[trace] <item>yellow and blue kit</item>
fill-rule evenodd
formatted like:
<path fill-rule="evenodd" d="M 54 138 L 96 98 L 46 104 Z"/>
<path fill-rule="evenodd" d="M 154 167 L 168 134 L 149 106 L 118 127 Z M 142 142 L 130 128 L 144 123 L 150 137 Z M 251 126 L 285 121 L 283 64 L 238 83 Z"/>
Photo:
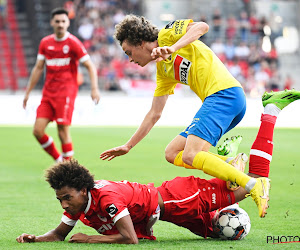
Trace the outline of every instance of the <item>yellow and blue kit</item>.
<path fill-rule="evenodd" d="M 214 147 L 222 135 L 237 125 L 244 116 L 246 108 L 246 104 L 245 95 L 240 84 L 230 73 L 225 66 L 209 47 L 199 40 L 197 40 L 176 51 L 167 59 L 157 63 L 157 73 L 156 80 L 157 86 L 153 96 L 161 96 L 174 94 L 175 86 L 179 83 L 189 86 L 192 91 L 196 93 L 203 103 L 193 120 L 193 121 L 181 135 L 186 136 L 189 134 L 193 134 L 210 142 Z M 158 33 L 158 43 L 159 47 L 168 46 L 172 46 L 186 33 L 187 27 L 193 20 L 187 19 L 185 20 L 177 20 L 170 23 Z"/>

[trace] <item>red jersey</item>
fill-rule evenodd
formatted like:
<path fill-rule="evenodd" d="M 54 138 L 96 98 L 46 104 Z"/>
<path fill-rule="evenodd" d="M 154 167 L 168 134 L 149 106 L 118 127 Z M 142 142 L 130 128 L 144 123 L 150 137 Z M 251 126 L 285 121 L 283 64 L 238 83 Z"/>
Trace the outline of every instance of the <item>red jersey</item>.
<path fill-rule="evenodd" d="M 130 182 L 126 181 L 116 182 L 104 180 L 100 180 L 95 182 L 94 188 L 88 192 L 88 204 L 85 211 L 81 212 L 74 216 L 70 215 L 65 211 L 61 221 L 70 226 L 75 226 L 77 220 L 81 220 L 84 224 L 93 228 L 99 233 L 107 235 L 115 234 L 119 233 L 115 225 L 118 220 L 127 215 L 130 215 L 138 238 L 143 238 L 153 240 L 157 239 L 153 235 L 152 227 L 159 217 L 160 211 L 158 204 L 158 193 L 156 188 L 151 184 L 145 185 L 134 182 Z"/>
<path fill-rule="evenodd" d="M 84 62 L 89 59 L 89 55 L 81 42 L 74 36 L 68 32 L 62 39 L 58 39 L 55 34 L 50 35 L 43 38 L 40 43 L 37 59 L 40 60 L 45 60 L 46 68 L 46 77 L 44 86 L 43 91 L 43 96 L 52 97 L 71 97 L 75 98 L 78 90 L 77 77 L 78 66 L 79 62 Z"/>

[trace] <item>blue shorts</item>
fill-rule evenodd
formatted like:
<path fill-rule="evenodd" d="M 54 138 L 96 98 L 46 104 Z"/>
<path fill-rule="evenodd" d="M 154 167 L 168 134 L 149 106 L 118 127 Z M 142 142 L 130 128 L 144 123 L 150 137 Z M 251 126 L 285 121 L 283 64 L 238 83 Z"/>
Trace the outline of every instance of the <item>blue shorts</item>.
<path fill-rule="evenodd" d="M 206 98 L 198 112 L 196 114 L 191 124 L 182 132 L 179 134 L 186 138 L 191 134 L 195 135 L 205 140 L 215 146 L 217 145 L 217 143 L 222 136 L 233 128 L 241 121 L 244 116 L 246 109 L 246 100 L 244 92 L 242 88 L 238 87 L 234 87 L 228 89 L 222 90 L 211 95 Z"/>

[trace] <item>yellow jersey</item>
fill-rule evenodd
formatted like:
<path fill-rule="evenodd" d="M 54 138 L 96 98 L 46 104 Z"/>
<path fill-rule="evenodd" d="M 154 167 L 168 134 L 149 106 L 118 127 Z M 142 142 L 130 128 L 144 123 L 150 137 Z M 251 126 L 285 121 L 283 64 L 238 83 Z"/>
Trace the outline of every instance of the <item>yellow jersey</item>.
<path fill-rule="evenodd" d="M 192 91 L 196 93 L 203 102 L 205 98 L 221 90 L 233 87 L 241 87 L 240 83 L 232 76 L 225 66 L 209 47 L 200 41 L 197 40 L 176 51 L 167 59 L 157 63 L 157 71 L 156 75 L 157 85 L 153 96 L 160 96 L 174 94 L 174 89 L 177 83 L 188 85 Z M 158 44 L 160 47 L 167 46 L 171 46 L 177 42 L 186 32 L 187 27 L 193 20 L 190 19 L 186 20 L 178 20 L 171 22 L 158 33 Z"/>

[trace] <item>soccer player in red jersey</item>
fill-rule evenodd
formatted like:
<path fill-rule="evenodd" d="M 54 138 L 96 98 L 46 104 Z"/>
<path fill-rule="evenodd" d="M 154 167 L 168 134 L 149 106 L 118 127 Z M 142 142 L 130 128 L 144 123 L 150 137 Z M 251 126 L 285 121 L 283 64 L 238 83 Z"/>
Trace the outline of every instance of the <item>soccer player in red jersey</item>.
<path fill-rule="evenodd" d="M 209 180 L 202 179 L 195 177 L 177 177 L 170 181 L 165 181 L 160 187 L 156 188 L 151 184 L 145 185 L 134 182 L 124 181 L 116 182 L 105 180 L 94 181 L 93 177 L 86 168 L 82 166 L 74 159 L 58 163 L 47 170 L 46 179 L 50 185 L 54 189 L 64 211 L 61 222 L 57 228 L 43 235 L 37 236 L 29 234 L 22 234 L 16 240 L 21 243 L 28 242 L 57 241 L 63 241 L 75 225 L 78 220 L 93 228 L 102 235 L 87 235 L 80 233 L 73 235 L 69 241 L 76 243 L 113 243 L 134 244 L 138 243 L 138 239 L 144 239 L 155 240 L 152 227 L 158 219 L 164 220 L 189 229 L 195 234 L 205 237 L 218 237 L 214 234 L 212 222 L 217 209 L 237 202 L 245 197 L 242 188 L 232 192 L 226 188 L 226 182 L 216 178 Z M 184 188 L 189 185 L 189 189 Z"/>
<path fill-rule="evenodd" d="M 32 71 L 25 94 L 22 107 L 26 108 L 27 102 L 31 91 L 36 85 L 44 70 L 44 66 L 46 66 L 46 76 L 42 94 L 42 99 L 37 111 L 36 120 L 34 125 L 33 134 L 39 142 L 44 150 L 57 161 L 64 159 L 68 159 L 73 156 L 73 148 L 72 141 L 69 129 L 71 123 L 75 100 L 78 91 L 77 76 L 77 71 L 79 62 L 83 64 L 87 69 L 91 80 L 91 96 L 96 105 L 99 101 L 100 97 L 98 85 L 97 71 L 82 43 L 74 36 L 67 31 L 70 24 L 67 10 L 58 7 L 51 12 L 51 21 L 50 23 L 55 33 L 45 37 L 41 40 L 36 63 Z M 62 154 L 60 154 L 55 145 L 52 138 L 45 133 L 45 130 L 50 121 L 56 121 L 57 125 L 58 133 L 62 148 Z"/>

